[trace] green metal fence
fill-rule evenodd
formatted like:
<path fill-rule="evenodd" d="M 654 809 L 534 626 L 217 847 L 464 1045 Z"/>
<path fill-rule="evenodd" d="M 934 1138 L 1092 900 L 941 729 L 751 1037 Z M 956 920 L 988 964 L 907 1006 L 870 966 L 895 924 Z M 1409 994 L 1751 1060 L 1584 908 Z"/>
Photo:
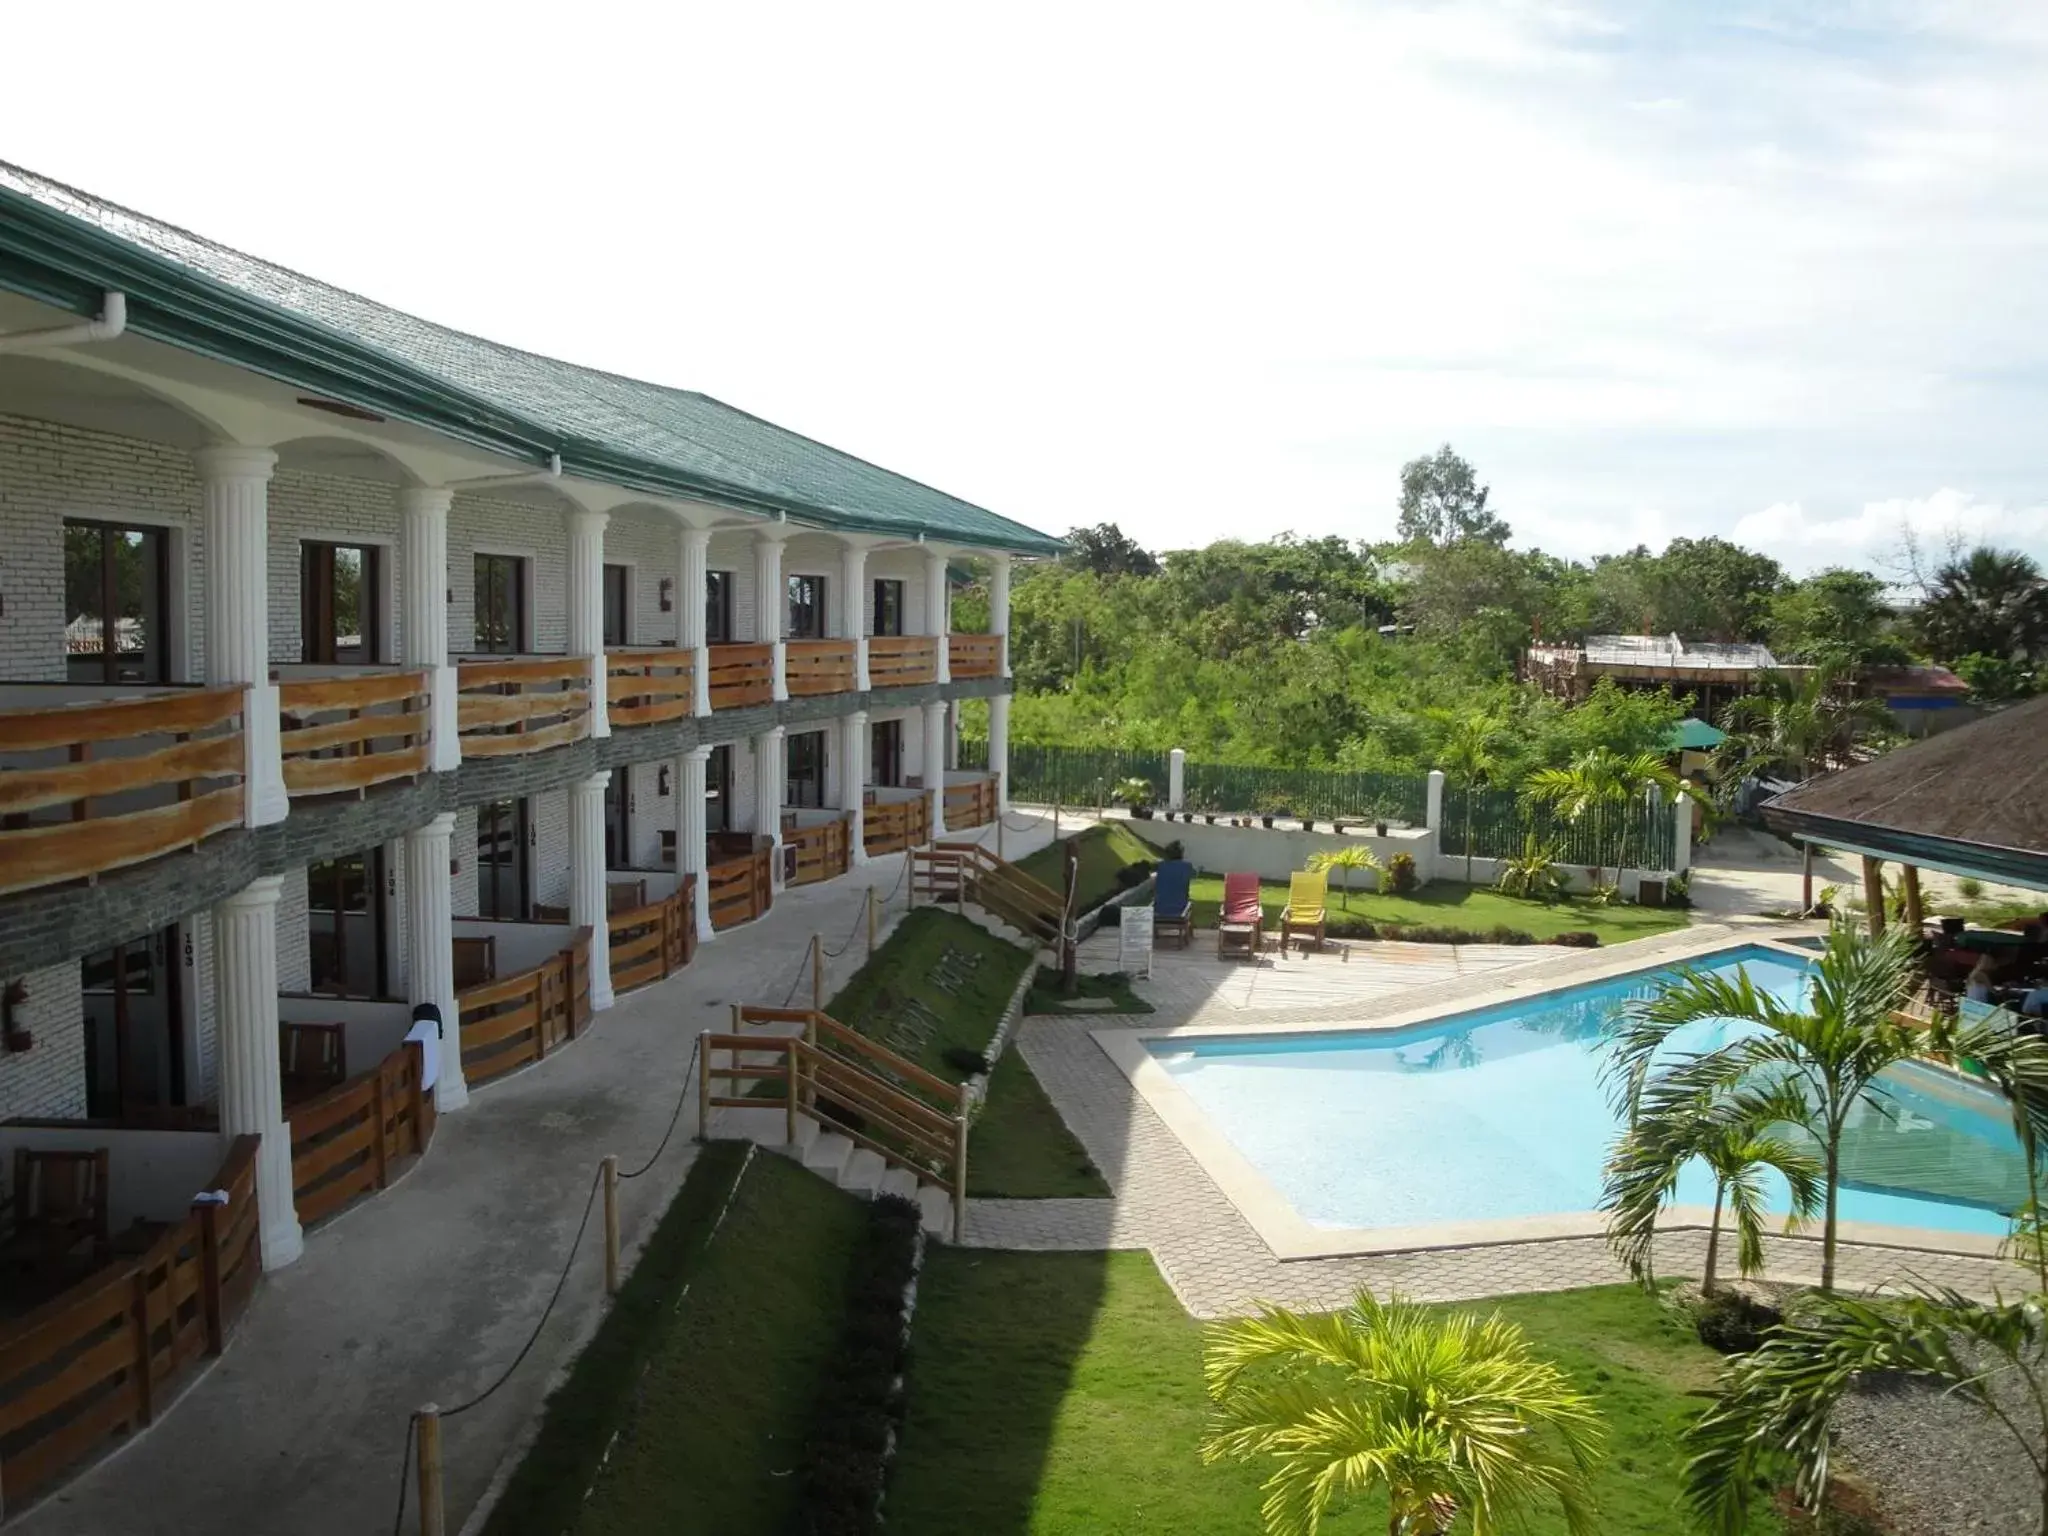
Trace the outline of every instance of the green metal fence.
<path fill-rule="evenodd" d="M 1009 753 L 1009 793 L 1012 800 L 1028 803 L 1078 806 L 1115 803 L 1109 795 L 1124 778 L 1143 778 L 1151 784 L 1160 804 L 1164 804 L 1168 783 L 1168 754 L 1161 752 L 1012 744 Z"/>
<path fill-rule="evenodd" d="M 1527 834 L 1550 846 L 1558 862 L 1615 869 L 1619 847 L 1619 868 L 1670 869 L 1675 853 L 1675 826 L 1670 807 L 1640 799 L 1607 808 L 1597 828 L 1590 814 L 1575 821 L 1561 817 L 1548 807 L 1529 804 L 1511 789 L 1483 787 L 1473 791 L 1447 786 L 1439 845 L 1443 856 L 1463 858 L 1467 852 L 1467 819 L 1469 802 L 1470 852 L 1481 859 L 1520 855 Z"/>
<path fill-rule="evenodd" d="M 1387 822 L 1420 828 L 1426 821 L 1427 775 L 1335 771 L 1186 762 L 1184 766 L 1184 804 L 1187 809 L 1222 813 L 1273 812 L 1324 821 Z"/>

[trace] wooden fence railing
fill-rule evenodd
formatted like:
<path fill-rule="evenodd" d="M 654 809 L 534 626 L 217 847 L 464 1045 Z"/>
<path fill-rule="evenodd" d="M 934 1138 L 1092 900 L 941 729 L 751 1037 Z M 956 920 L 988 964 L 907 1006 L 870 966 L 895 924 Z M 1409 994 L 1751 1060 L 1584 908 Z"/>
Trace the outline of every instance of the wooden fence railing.
<path fill-rule="evenodd" d="M 851 639 L 819 639 L 815 640 L 792 640 L 786 643 L 785 672 L 787 691 L 793 697 L 824 695 L 853 691 L 856 683 L 855 644 Z"/>
<path fill-rule="evenodd" d="M 997 676 L 999 670 L 1001 636 L 988 634 L 954 633 L 948 636 L 950 677 L 957 679 Z"/>
<path fill-rule="evenodd" d="M 972 901 L 1043 943 L 1058 948 L 1064 925 L 1064 902 L 1061 895 L 986 848 L 967 842 L 938 841 L 929 848 L 912 851 L 909 881 L 910 903 Z"/>
<path fill-rule="evenodd" d="M 212 1186 L 227 1193 L 227 1205 L 195 1205 L 185 1217 L 165 1229 L 141 1256 L 112 1263 L 44 1305 L 0 1327 L 0 1489 L 15 1508 L 111 1438 L 150 1424 L 180 1375 L 199 1357 L 219 1353 L 252 1294 L 260 1270 L 255 1158 L 259 1137 L 236 1139 Z"/>
<path fill-rule="evenodd" d="M 311 1224 L 365 1194 L 386 1188 L 396 1159 L 426 1151 L 436 1119 L 431 1091 L 421 1091 L 422 1048 L 419 1042 L 404 1042 L 370 1070 L 290 1110 L 294 1203 L 301 1223 Z"/>
<path fill-rule="evenodd" d="M 693 711 L 694 653 L 686 649 L 614 651 L 607 654 L 607 681 L 608 719 L 613 726 L 641 726 L 687 717 Z"/>
<path fill-rule="evenodd" d="M 544 1058 L 548 1051 L 575 1036 L 589 1015 L 588 929 L 579 929 L 571 944 L 530 970 L 457 993 L 465 1080 L 474 1086 Z"/>
<path fill-rule="evenodd" d="M 931 682 L 936 679 L 937 638 L 932 636 L 875 636 L 868 641 L 870 685 L 875 688 L 902 686 Z"/>
<path fill-rule="evenodd" d="M 850 828 L 846 819 L 841 817 L 819 825 L 784 828 L 783 839 L 785 849 L 794 851 L 794 868 L 788 879 L 790 884 L 808 884 L 834 878 L 845 873 L 850 866 Z"/>
<path fill-rule="evenodd" d="M 992 777 L 963 783 L 948 783 L 945 788 L 944 809 L 944 823 L 949 832 L 987 824 L 995 820 L 997 813 L 997 783 Z"/>
<path fill-rule="evenodd" d="M 359 791 L 373 785 L 427 771 L 430 759 L 430 680 L 422 671 L 283 681 L 278 686 L 284 783 L 290 796 Z"/>
<path fill-rule="evenodd" d="M 930 839 L 930 818 L 928 798 L 921 794 L 905 800 L 884 802 L 870 799 L 864 806 L 863 838 L 865 851 L 871 856 L 900 851 L 923 844 Z"/>
<path fill-rule="evenodd" d="M 722 930 L 759 917 L 769 911 L 772 900 L 772 841 L 763 837 L 755 837 L 753 850 L 741 856 L 729 856 L 707 865 L 709 919 L 714 930 Z"/>
<path fill-rule="evenodd" d="M 668 897 L 628 910 L 608 915 L 610 971 L 614 992 L 622 992 L 666 978 L 691 962 L 695 949 L 694 894 L 695 876 L 685 874 L 677 890 Z"/>
<path fill-rule="evenodd" d="M 709 689 L 711 706 L 714 710 L 763 704 L 772 701 L 774 672 L 773 647 L 765 644 L 714 644 L 709 647 Z"/>
<path fill-rule="evenodd" d="M 588 735 L 591 694 L 588 661 L 581 656 L 497 661 L 463 661 L 459 666 L 458 728 L 464 757 L 482 757 L 536 752 L 583 738 Z"/>

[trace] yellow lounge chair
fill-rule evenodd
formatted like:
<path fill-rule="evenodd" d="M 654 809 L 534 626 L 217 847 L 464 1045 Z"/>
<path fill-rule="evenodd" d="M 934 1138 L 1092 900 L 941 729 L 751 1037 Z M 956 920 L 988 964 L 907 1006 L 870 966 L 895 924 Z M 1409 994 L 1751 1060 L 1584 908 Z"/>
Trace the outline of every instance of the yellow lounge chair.
<path fill-rule="evenodd" d="M 1290 935 L 1312 935 L 1315 946 L 1320 948 L 1325 941 L 1327 888 L 1327 873 L 1319 872 L 1294 872 L 1291 877 L 1289 902 L 1282 916 L 1281 951 L 1285 955 Z"/>

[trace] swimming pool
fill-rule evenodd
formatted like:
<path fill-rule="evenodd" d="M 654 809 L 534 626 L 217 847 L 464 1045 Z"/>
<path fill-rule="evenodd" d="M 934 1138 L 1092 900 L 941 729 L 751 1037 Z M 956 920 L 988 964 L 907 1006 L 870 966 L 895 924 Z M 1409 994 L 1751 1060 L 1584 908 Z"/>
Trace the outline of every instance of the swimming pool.
<path fill-rule="evenodd" d="M 1587 1213 L 1597 1209 L 1603 1163 L 1619 1126 L 1602 1085 L 1606 1025 L 1617 1003 L 1651 993 L 1678 968 L 1671 967 L 1519 999 L 1406 1027 L 1333 1033 L 1152 1038 L 1143 1049 L 1259 1177 L 1312 1229 L 1426 1229 Z M 1995 1096 L 1933 1069 L 1904 1066 L 1887 1077 L 1890 1114 L 1861 1108 L 1852 1127 L 1839 1215 L 1844 1222 L 1990 1237 L 2003 1234 L 2025 1172 L 2016 1139 Z M 1789 1001 L 1804 989 L 1808 965 L 1783 949 L 1748 946 L 1699 956 L 1692 968 L 1726 974 L 1746 969 L 1754 983 Z M 1673 1051 L 1711 1050 L 1747 1026 L 1703 1021 L 1674 1035 Z M 1714 1188 L 1702 1165 L 1681 1176 L 1677 1199 L 1682 1206 L 1710 1207 Z M 1788 1208 L 1783 1184 L 1773 1175 L 1775 1210 Z"/>

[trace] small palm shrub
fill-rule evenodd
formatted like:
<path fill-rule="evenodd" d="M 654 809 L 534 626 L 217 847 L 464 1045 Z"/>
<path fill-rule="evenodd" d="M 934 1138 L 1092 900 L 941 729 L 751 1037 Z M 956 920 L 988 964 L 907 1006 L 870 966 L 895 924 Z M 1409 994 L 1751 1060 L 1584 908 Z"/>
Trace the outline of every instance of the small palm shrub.
<path fill-rule="evenodd" d="M 1506 895 L 1549 903 L 1560 899 L 1565 892 L 1564 877 L 1556 862 L 1556 848 L 1539 842 L 1533 834 L 1526 834 L 1521 854 L 1502 859 L 1496 883 L 1498 889 Z"/>
<path fill-rule="evenodd" d="M 1388 862 L 1386 873 L 1391 890 L 1396 894 L 1407 894 L 1412 892 L 1418 884 L 1415 861 L 1412 855 L 1406 852 L 1396 853 Z"/>

